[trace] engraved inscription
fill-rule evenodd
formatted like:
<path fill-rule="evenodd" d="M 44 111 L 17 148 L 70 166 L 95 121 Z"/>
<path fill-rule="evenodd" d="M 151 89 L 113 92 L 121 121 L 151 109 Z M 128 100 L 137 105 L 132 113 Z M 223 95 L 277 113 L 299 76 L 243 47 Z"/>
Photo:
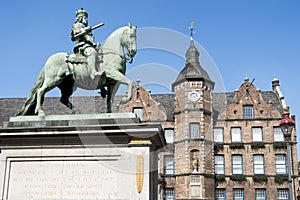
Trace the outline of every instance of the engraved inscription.
<path fill-rule="evenodd" d="M 13 199 L 22 196 L 26 199 L 34 198 L 35 199 L 43 198 L 50 199 L 59 199 L 63 198 L 74 199 L 83 199 L 116 198 L 117 184 L 117 173 L 108 167 L 98 162 L 100 161 L 41 161 L 37 162 L 33 161 L 29 161 L 25 162 L 11 162 L 8 190 L 8 199 Z"/>

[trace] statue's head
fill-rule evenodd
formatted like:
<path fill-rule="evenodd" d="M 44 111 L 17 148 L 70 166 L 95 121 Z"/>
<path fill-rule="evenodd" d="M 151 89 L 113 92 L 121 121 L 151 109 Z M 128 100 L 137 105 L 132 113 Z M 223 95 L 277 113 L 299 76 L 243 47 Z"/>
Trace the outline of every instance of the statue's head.
<path fill-rule="evenodd" d="M 87 11 L 82 8 L 81 9 L 76 11 L 76 22 L 80 22 L 86 24 L 87 24 L 87 21 L 88 15 Z"/>

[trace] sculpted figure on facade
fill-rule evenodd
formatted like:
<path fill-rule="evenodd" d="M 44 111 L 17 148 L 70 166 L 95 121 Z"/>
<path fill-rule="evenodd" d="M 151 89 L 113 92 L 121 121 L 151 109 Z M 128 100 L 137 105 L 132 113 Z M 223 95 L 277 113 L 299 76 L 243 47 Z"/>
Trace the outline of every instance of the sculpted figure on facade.
<path fill-rule="evenodd" d="M 197 154 L 194 153 L 192 161 L 192 164 L 193 172 L 198 172 L 199 162 Z"/>

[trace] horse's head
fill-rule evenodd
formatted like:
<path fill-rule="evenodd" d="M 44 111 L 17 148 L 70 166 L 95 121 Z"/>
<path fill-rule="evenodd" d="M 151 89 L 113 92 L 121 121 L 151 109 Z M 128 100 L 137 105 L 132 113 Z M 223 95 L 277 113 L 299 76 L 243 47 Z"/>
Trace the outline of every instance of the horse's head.
<path fill-rule="evenodd" d="M 126 49 L 127 53 L 127 55 L 131 58 L 133 58 L 135 55 L 137 51 L 136 40 L 136 27 L 132 26 L 129 22 L 129 24 L 126 28 L 123 33 L 122 39 L 122 43 L 123 43 Z"/>

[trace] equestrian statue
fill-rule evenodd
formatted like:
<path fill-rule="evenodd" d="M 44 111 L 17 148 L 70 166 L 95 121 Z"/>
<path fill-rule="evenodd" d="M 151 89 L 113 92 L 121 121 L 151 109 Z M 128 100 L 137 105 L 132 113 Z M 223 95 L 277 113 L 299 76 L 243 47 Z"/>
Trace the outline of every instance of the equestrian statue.
<path fill-rule="evenodd" d="M 76 19 L 71 32 L 71 40 L 76 42 L 74 49 L 74 54 L 66 53 L 57 53 L 49 57 L 41 71 L 27 99 L 20 112 L 16 114 L 17 116 L 32 115 L 44 116 L 45 114 L 42 108 L 45 93 L 57 87 L 61 90 L 61 95 L 60 102 L 70 108 L 74 114 L 79 112 L 77 108 L 72 105 L 69 98 L 78 87 L 88 90 L 95 90 L 100 89 L 102 97 L 107 97 L 107 113 L 112 112 L 112 102 L 120 84 L 128 85 L 126 95 L 122 98 L 120 103 L 126 103 L 131 99 L 133 84 L 125 75 L 126 67 L 126 62 L 131 63 L 137 51 L 136 40 L 136 28 L 130 24 L 126 26 L 117 29 L 108 37 L 101 47 L 94 43 L 94 37 L 91 31 L 104 25 L 103 22 L 93 27 L 88 26 L 88 12 L 82 9 L 76 12 Z"/>

